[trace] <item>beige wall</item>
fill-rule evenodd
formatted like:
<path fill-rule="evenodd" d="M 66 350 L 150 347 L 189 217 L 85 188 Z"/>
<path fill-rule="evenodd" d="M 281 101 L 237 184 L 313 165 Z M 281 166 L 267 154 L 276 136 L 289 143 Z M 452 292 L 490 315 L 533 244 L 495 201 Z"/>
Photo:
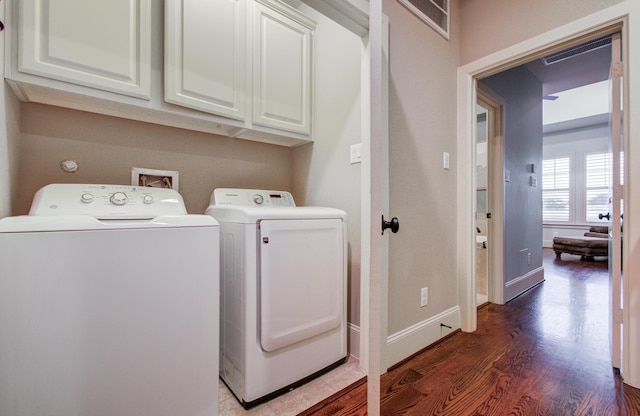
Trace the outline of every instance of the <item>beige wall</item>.
<path fill-rule="evenodd" d="M 460 61 L 461 65 L 465 64 L 497 51 L 588 15 L 624 0 L 546 0 L 524 1 L 502 0 L 460 0 L 460 26 L 461 38 Z"/>
<path fill-rule="evenodd" d="M 4 82 L 0 82 L 0 194 L 0 218 L 11 215 L 13 203 L 18 189 L 18 172 L 19 164 L 18 160 L 19 138 L 18 122 L 20 105 L 15 96 Z"/>
<path fill-rule="evenodd" d="M 203 213 L 208 205 L 212 190 L 217 187 L 241 187 L 292 190 L 291 149 L 283 147 L 223 137 L 90 113 L 31 103 L 22 103 L 20 161 L 20 174 L 17 198 L 13 207 L 16 214 L 27 213 L 35 190 L 49 183 L 93 183 L 130 184 L 131 167 L 179 170 L 179 189 L 190 213 Z M 79 170 L 75 173 L 66 173 L 60 167 L 60 161 L 71 158 L 79 163 Z"/>
<path fill-rule="evenodd" d="M 315 58 L 314 143 L 293 149 L 293 188 L 298 204 L 335 207 L 347 211 L 348 231 L 349 283 L 348 322 L 360 326 L 360 256 L 361 234 L 360 210 L 361 164 L 349 164 L 350 145 L 361 142 L 361 115 L 360 88 L 362 39 L 303 3 L 298 3 L 297 8 L 318 21 L 315 34 Z M 359 346 L 352 342 L 350 352 L 358 355 Z"/>
<path fill-rule="evenodd" d="M 457 305 L 456 258 L 456 74 L 459 50 L 459 17 L 456 0 L 451 2 L 451 39 L 448 41 L 416 17 L 397 1 L 384 1 L 382 10 L 390 19 L 389 137 L 390 181 L 390 215 L 400 219 L 400 232 L 390 237 L 388 334 L 392 334 L 424 321 Z M 420 287 L 429 287 L 429 305 L 420 308 Z M 443 151 L 450 154 L 450 170 L 443 169 Z M 425 346 L 434 340 L 425 340 Z"/>

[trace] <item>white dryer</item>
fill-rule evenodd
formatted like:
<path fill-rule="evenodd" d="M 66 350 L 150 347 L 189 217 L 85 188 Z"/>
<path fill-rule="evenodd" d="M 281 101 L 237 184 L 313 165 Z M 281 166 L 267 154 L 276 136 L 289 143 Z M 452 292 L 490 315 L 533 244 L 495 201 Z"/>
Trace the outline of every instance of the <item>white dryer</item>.
<path fill-rule="evenodd" d="M 221 322 L 220 376 L 245 408 L 261 403 L 343 363 L 347 356 L 346 299 L 346 213 L 338 209 L 315 207 L 297 207 L 290 193 L 276 190 L 214 189 L 207 212 L 220 223 L 221 253 Z"/>
<path fill-rule="evenodd" d="M 187 215 L 181 196 L 173 190 L 109 185 L 54 184 L 37 191 L 29 215 L 3 218 L 0 223 L 0 414 L 4 416 L 111 416 L 115 415 L 142 416 L 214 416 L 218 413 L 219 284 L 219 231 L 217 222 L 208 215 Z"/>

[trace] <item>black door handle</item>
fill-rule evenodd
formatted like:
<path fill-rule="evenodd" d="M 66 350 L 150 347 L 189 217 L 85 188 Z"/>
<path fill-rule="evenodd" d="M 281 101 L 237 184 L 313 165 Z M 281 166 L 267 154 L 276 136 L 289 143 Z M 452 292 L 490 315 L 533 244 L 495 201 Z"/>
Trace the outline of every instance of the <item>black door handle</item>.
<path fill-rule="evenodd" d="M 398 218 L 394 217 L 389 221 L 385 221 L 384 216 L 383 214 L 382 216 L 382 235 L 384 235 L 384 230 L 390 228 L 392 232 L 393 233 L 397 233 L 399 229 L 399 222 Z"/>
<path fill-rule="evenodd" d="M 598 218 L 602 220 L 603 218 L 607 218 L 605 219 L 610 220 L 611 216 L 610 217 L 610 213 L 604 214 L 600 213 L 598 216 Z"/>

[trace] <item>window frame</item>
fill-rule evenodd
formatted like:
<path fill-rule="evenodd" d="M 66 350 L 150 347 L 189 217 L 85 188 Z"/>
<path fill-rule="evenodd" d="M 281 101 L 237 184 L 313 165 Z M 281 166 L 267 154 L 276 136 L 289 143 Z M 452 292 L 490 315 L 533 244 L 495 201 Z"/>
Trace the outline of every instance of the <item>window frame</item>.
<path fill-rule="evenodd" d="M 433 0 L 423 0 L 427 1 L 442 12 L 446 18 L 446 28 L 442 27 L 426 13 L 411 2 L 411 0 L 397 0 L 419 18 L 430 26 L 447 40 L 451 39 L 450 38 L 450 0 L 441 0 L 444 6 L 444 8 L 439 5 Z"/>
<path fill-rule="evenodd" d="M 575 162 L 573 155 L 559 155 L 547 158 L 542 160 L 542 197 L 543 201 L 542 208 L 543 224 L 560 224 L 567 225 L 575 223 L 575 181 L 573 171 Z M 568 196 L 567 202 L 568 206 L 567 208 L 568 218 L 567 220 L 555 220 L 545 219 L 544 212 L 545 214 L 544 200 L 545 192 L 554 191 L 562 191 L 566 189 Z M 545 189 L 544 173 L 545 169 L 545 162 L 552 160 L 554 161 L 567 159 L 567 188 L 559 188 Z M 556 177 L 554 168 L 554 178 Z"/>

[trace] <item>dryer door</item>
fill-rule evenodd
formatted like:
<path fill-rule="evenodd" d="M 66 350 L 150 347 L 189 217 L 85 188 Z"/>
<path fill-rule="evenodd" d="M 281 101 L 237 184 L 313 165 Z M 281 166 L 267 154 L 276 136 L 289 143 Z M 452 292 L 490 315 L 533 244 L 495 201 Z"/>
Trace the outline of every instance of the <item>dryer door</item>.
<path fill-rule="evenodd" d="M 344 318 L 345 280 L 345 250 L 342 219 L 308 220 L 264 220 L 260 222 L 259 241 L 259 279 L 260 343 L 264 351 L 272 352 L 339 327 Z"/>

